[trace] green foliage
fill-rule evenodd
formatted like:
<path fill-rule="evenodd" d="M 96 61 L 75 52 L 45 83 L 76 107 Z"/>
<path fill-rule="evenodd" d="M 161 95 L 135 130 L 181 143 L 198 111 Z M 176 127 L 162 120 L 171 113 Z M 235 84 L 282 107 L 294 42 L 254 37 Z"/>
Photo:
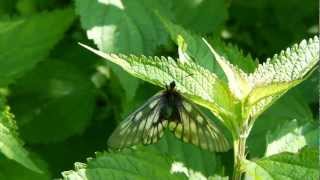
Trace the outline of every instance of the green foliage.
<path fill-rule="evenodd" d="M 254 162 L 248 162 L 246 169 L 248 173 L 246 177 L 248 179 L 266 179 L 270 180 L 295 179 L 317 179 L 319 176 L 319 165 L 317 161 L 315 161 L 319 156 L 319 151 L 315 147 L 314 149 L 310 148 L 306 148 L 301 150 L 298 154 L 288 153 L 283 153 L 264 158 Z"/>
<path fill-rule="evenodd" d="M 51 59 L 41 63 L 30 73 L 19 79 L 19 81 L 12 88 L 12 94 L 9 99 L 14 113 L 18 115 L 16 117 L 20 127 L 21 133 L 28 142 L 45 143 L 59 141 L 63 140 L 73 135 L 83 132 L 88 123 L 92 115 L 95 92 L 93 90 L 93 85 L 83 74 L 83 73 L 70 64 L 65 62 L 57 61 Z M 28 101 L 29 97 L 33 97 L 32 102 L 26 104 L 22 102 Z M 34 87 L 39 87 L 35 91 Z M 76 118 L 77 123 L 74 122 Z M 33 129 L 39 129 L 36 131 Z M 63 129 L 63 131 L 58 130 Z"/>
<path fill-rule="evenodd" d="M 0 68 L 0 86 L 5 86 L 12 82 L 26 72 L 35 66 L 35 64 L 44 59 L 56 43 L 62 38 L 64 33 L 70 25 L 74 19 L 72 9 L 65 9 L 63 10 L 56 10 L 52 12 L 46 12 L 26 18 L 27 17 L 13 18 L 10 20 L 0 21 L 0 61 L 2 62 Z M 59 27 L 55 25 L 59 23 Z"/>
<path fill-rule="evenodd" d="M 184 176 L 174 175 L 170 172 L 172 161 L 164 156 L 162 156 L 158 153 L 148 150 L 143 150 L 137 151 L 127 150 L 129 151 L 122 152 L 106 153 L 108 152 L 100 153 L 95 154 L 97 157 L 93 159 L 88 159 L 88 164 L 78 163 L 75 164 L 75 171 L 67 171 L 63 172 L 64 179 L 116 179 L 114 180 L 123 179 L 160 179 L 158 180 L 165 179 L 173 180 L 178 179 L 186 179 L 182 177 Z"/>
<path fill-rule="evenodd" d="M 296 153 L 301 149 L 306 146 L 317 148 L 319 145 L 318 139 L 319 135 L 319 132 L 315 123 L 307 123 L 302 126 L 298 127 L 296 119 L 291 122 L 289 122 L 283 126 L 273 132 L 269 132 L 267 136 L 267 144 L 268 144 L 265 155 L 268 156 L 276 154 L 283 152 L 291 152 Z"/>
<path fill-rule="evenodd" d="M 18 136 L 17 132 L 17 128 L 14 119 L 13 121 L 13 116 L 9 111 L 9 107 L 5 105 L 4 104 L 3 99 L 0 99 L 0 136 L 1 140 L 0 145 L 0 152 L 8 158 L 13 160 L 19 163 L 29 169 L 38 173 L 42 172 L 33 161 L 30 156 L 27 150 L 23 147 L 23 143 L 21 140 Z"/>
<path fill-rule="evenodd" d="M 244 169 L 246 179 L 315 179 L 319 176 L 318 153 L 314 148 L 318 146 L 319 125 L 315 122 L 319 117 L 319 77 L 316 69 L 319 63 L 319 40 L 317 36 L 318 18 L 317 2 L 310 0 L 274 0 L 238 1 L 220 0 L 81 0 L 69 1 L 49 0 L 0 0 L 0 179 L 16 180 L 25 179 L 48 179 L 61 178 L 61 171 L 65 179 L 167 179 L 236 179 L 236 173 Z M 118 124 L 147 100 L 174 80 L 177 86 L 176 90 L 189 100 L 201 106 L 203 111 L 222 129 L 229 141 L 234 143 L 234 149 L 223 153 L 212 153 L 182 142 L 170 133 L 165 133 L 158 143 L 146 146 L 139 145 L 120 152 L 109 151 L 107 140 Z M 78 45 L 79 41 L 99 56 Z M 96 152 L 104 152 L 91 159 L 85 160 Z M 75 170 L 69 171 L 75 162 L 86 162 L 76 163 Z M 241 143 L 244 138 L 248 144 Z"/>

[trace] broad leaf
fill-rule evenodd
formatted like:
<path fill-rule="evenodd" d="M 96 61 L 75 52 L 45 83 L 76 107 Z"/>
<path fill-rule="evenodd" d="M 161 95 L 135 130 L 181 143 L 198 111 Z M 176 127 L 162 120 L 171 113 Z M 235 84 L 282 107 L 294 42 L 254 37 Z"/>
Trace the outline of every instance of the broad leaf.
<path fill-rule="evenodd" d="M 215 58 L 214 54 L 210 50 L 210 46 L 207 46 L 206 44 L 199 35 L 193 33 L 186 30 L 180 26 L 171 22 L 167 19 L 163 17 L 160 17 L 164 25 L 169 32 L 172 40 L 176 42 L 179 47 L 179 51 L 185 54 L 200 65 L 213 72 L 221 79 L 225 79 L 225 75 Z M 256 66 L 256 64 L 250 56 L 245 56 L 242 51 L 235 46 L 229 44 L 229 45 L 225 44 L 220 40 L 216 39 L 212 41 L 214 47 L 218 52 L 222 54 L 232 63 L 238 66 L 246 72 L 253 72 Z"/>
<path fill-rule="evenodd" d="M 308 149 L 306 148 L 301 150 L 298 154 L 288 153 L 283 153 L 275 155 L 255 161 L 255 162 L 251 161 L 247 161 L 245 169 L 246 169 L 246 179 L 250 180 L 253 179 L 276 180 L 281 180 L 286 179 L 290 180 L 313 179 L 317 179 L 319 176 L 319 169 L 320 167 L 318 162 L 319 152 L 317 149 Z"/>
<path fill-rule="evenodd" d="M 175 173 L 179 173 L 183 174 L 188 177 L 189 180 L 227 180 L 230 178 L 226 177 L 222 177 L 217 175 L 207 177 L 200 172 L 194 170 L 185 166 L 183 163 L 179 162 L 174 162 L 171 167 L 171 172 Z"/>
<path fill-rule="evenodd" d="M 0 152 L 6 156 L 7 158 L 15 161 L 27 168 L 38 173 L 42 172 L 32 160 L 28 151 L 23 147 L 23 143 L 19 138 L 17 133 L 17 129 L 14 119 L 13 121 L 13 116 L 9 111 L 9 107 L 4 105 L 3 99 L 0 99 Z"/>
<path fill-rule="evenodd" d="M 19 18 L 8 21 L 0 21 L 0 86 L 5 86 L 14 81 L 18 77 L 32 68 L 37 63 L 45 58 L 56 43 L 63 37 L 63 33 L 68 29 L 74 18 L 73 13 L 71 9 L 66 9 L 62 10 L 57 10 L 50 12 L 41 13 L 27 18 Z"/>
<path fill-rule="evenodd" d="M 269 131 L 268 135 L 267 136 L 267 149 L 265 155 L 265 156 L 269 156 L 283 152 L 289 152 L 296 153 L 305 146 L 312 146 L 316 148 L 319 144 L 318 140 L 319 134 L 319 130 L 315 123 L 307 123 L 302 126 L 298 125 L 296 120 L 292 120 L 294 121 L 288 122 L 274 131 Z"/>
<path fill-rule="evenodd" d="M 73 135 L 82 133 L 90 120 L 93 111 L 95 94 L 94 87 L 89 78 L 85 76 L 82 72 L 71 64 L 64 62 L 50 59 L 39 64 L 32 72 L 27 74 L 20 79 L 19 82 L 12 87 L 12 94 L 9 99 L 14 113 L 16 114 L 17 120 L 21 133 L 28 142 L 46 143 L 60 141 Z M 32 97 L 32 101 L 30 101 L 30 97 Z"/>
<path fill-rule="evenodd" d="M 82 27 L 87 31 L 88 38 L 93 40 L 100 50 L 107 52 L 112 52 L 130 54 L 152 54 L 158 45 L 164 43 L 167 37 L 166 33 L 161 28 L 161 24 L 154 14 L 152 10 L 157 10 L 164 14 L 169 14 L 167 3 L 164 1 L 152 1 L 142 0 L 134 1 L 126 0 L 122 1 L 116 0 L 110 1 L 104 0 L 100 1 L 96 0 L 76 0 L 76 12 L 80 15 Z"/>
<path fill-rule="evenodd" d="M 127 151 L 108 153 L 106 152 L 97 154 L 96 158 L 90 158 L 87 164 L 79 163 L 75 163 L 75 171 L 66 171 L 62 173 L 64 179 L 72 180 L 89 179 L 87 180 L 104 179 L 113 180 L 126 179 L 139 180 L 143 179 L 147 180 L 151 179 L 158 180 L 166 179 L 171 180 L 186 179 L 182 175 L 172 174 L 170 172 L 172 161 L 168 158 L 161 155 L 155 152 L 148 150 L 143 150 L 135 151 L 127 150 Z"/>
<path fill-rule="evenodd" d="M 140 0 L 136 2 L 130 0 L 118 1 L 120 0 L 108 1 L 104 0 L 100 1 L 96 0 L 75 0 L 77 14 L 78 13 L 80 16 L 82 26 L 87 32 L 88 39 L 92 39 L 99 49 L 104 52 L 131 54 L 153 54 L 158 46 L 166 41 L 167 35 L 162 29 L 161 24 L 157 17 L 156 17 L 151 9 L 164 7 L 160 9 L 161 12 L 166 10 L 162 1 L 152 1 Z M 120 69 L 120 68 L 110 63 L 111 68 L 119 78 L 120 83 L 121 83 L 126 93 L 126 97 L 129 102 L 134 96 L 139 85 L 139 81 Z"/>
<path fill-rule="evenodd" d="M 150 146 L 150 148 L 154 149 L 160 152 L 165 155 L 169 155 L 174 161 L 181 162 L 187 168 L 201 173 L 206 176 L 218 174 L 221 167 L 221 163 L 219 158 L 213 153 L 208 151 L 202 150 L 194 145 L 185 143 L 179 140 L 171 133 L 165 133 L 165 134 L 158 143 Z"/>
<path fill-rule="evenodd" d="M 218 34 L 227 19 L 227 3 L 223 0 L 205 0 L 201 1 L 193 0 L 174 0 L 173 3 L 174 4 L 173 8 L 173 12 L 178 23 L 186 28 L 194 31 L 200 33 L 213 33 Z"/>
<path fill-rule="evenodd" d="M 170 58 L 160 57 L 130 56 L 111 54 L 104 53 L 84 45 L 81 45 L 104 58 L 118 65 L 134 76 L 149 82 L 158 86 L 164 87 L 174 80 L 176 82 L 177 88 L 183 95 L 197 103 L 209 109 L 221 120 L 223 120 L 228 128 L 233 129 L 234 127 L 233 121 L 228 121 L 235 118 L 235 101 L 232 97 L 228 88 L 224 82 L 219 80 L 216 75 L 201 67 L 191 62 L 185 63 L 176 62 L 174 59 Z"/>
<path fill-rule="evenodd" d="M 285 51 L 281 51 L 280 55 L 275 55 L 272 59 L 268 59 L 265 63 L 259 65 L 255 72 L 249 75 L 249 82 L 252 87 L 252 91 L 251 91 L 247 101 L 247 106 L 251 106 L 250 115 L 256 117 L 261 113 L 273 102 L 277 99 L 288 90 L 293 87 L 302 82 L 315 68 L 318 64 L 319 60 L 319 40 L 317 36 L 312 39 L 309 39 L 308 42 L 304 40 L 298 45 L 296 44 L 290 48 Z"/>
<path fill-rule="evenodd" d="M 284 125 L 287 121 L 291 121 L 293 119 L 297 119 L 298 124 L 304 124 L 310 122 L 313 118 L 312 112 L 311 112 L 310 108 L 301 94 L 299 90 L 297 92 L 295 88 L 287 93 L 280 99 L 274 103 L 271 107 L 258 118 L 253 127 L 248 140 L 248 146 L 250 154 L 250 157 L 260 157 L 264 155 L 266 147 L 266 136 L 268 131 L 272 131 Z M 298 86 L 304 85 L 302 84 Z"/>

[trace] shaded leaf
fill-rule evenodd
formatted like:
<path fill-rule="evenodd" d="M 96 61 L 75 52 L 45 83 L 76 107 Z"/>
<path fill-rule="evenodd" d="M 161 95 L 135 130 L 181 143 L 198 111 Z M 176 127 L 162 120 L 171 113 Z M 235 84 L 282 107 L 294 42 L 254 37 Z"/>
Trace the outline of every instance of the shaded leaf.
<path fill-rule="evenodd" d="M 267 132 L 276 129 L 280 126 L 284 125 L 284 123 L 293 119 L 297 119 L 300 125 L 304 124 L 313 119 L 312 113 L 305 100 L 302 96 L 300 92 L 293 89 L 286 94 L 280 99 L 276 102 L 264 113 L 259 117 L 255 123 L 248 139 L 248 146 L 251 158 L 252 157 L 262 156 L 265 152 L 266 144 L 266 138 Z"/>
<path fill-rule="evenodd" d="M 201 1 L 193 0 L 173 0 L 173 12 L 178 23 L 184 27 L 199 33 L 209 33 L 213 32 L 217 34 L 221 29 L 227 19 L 228 14 L 227 9 L 227 3 L 223 0 L 205 0 Z"/>
<path fill-rule="evenodd" d="M 30 157 L 30 155 L 28 151 L 23 147 L 23 143 L 18 136 L 17 132 L 17 128 L 14 120 L 13 119 L 13 115 L 9 112 L 9 107 L 4 105 L 3 99 L 0 99 L 0 152 L 6 156 L 7 158 L 15 161 L 27 168 L 38 173 L 39 173 L 43 172 L 39 168 L 33 161 Z"/>
<path fill-rule="evenodd" d="M 28 142 L 45 143 L 63 140 L 73 135 L 81 133 L 87 125 L 91 117 L 93 111 L 95 94 L 94 87 L 89 78 L 83 75 L 83 73 L 76 68 L 66 62 L 56 61 L 51 59 L 43 62 L 36 67 L 32 72 L 22 77 L 16 85 L 12 87 L 12 94 L 9 100 L 16 115 L 18 124 L 22 134 Z M 32 101 L 30 101 L 30 97 L 32 97 Z"/>
<path fill-rule="evenodd" d="M 14 81 L 18 77 L 29 70 L 34 67 L 34 65 L 45 58 L 56 43 L 63 37 L 63 33 L 68 29 L 74 18 L 72 9 L 64 9 L 62 10 L 57 10 L 50 12 L 44 12 L 28 18 L 19 18 L 8 21 L 0 21 L 0 73 L 0 86 L 5 86 Z"/>
<path fill-rule="evenodd" d="M 38 173 L 24 167 L 17 163 L 13 161 L 0 156 L 0 179 L 11 180 L 31 180 L 29 179 L 36 180 L 47 180 L 52 179 L 51 175 L 47 169 L 47 164 L 37 156 L 33 153 L 30 153 L 30 156 L 32 159 L 43 171 L 42 173 Z"/>

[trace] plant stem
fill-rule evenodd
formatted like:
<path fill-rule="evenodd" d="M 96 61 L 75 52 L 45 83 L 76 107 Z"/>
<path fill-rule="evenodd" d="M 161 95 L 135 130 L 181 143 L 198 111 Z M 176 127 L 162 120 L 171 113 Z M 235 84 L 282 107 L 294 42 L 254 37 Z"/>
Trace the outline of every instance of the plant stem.
<path fill-rule="evenodd" d="M 241 180 L 243 173 L 243 168 L 242 163 L 246 158 L 246 142 L 247 136 L 239 136 L 234 142 L 234 165 L 233 180 Z"/>

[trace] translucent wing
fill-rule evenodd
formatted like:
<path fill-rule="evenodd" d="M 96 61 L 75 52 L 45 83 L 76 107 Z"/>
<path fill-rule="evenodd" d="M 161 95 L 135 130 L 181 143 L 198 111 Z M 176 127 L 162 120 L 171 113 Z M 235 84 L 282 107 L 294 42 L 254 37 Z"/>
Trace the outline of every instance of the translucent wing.
<path fill-rule="evenodd" d="M 122 122 L 120 124 L 112 134 L 108 140 L 108 144 L 110 148 L 120 149 L 138 144 L 149 144 L 157 142 L 161 138 L 163 134 L 163 129 L 167 126 L 167 121 L 160 120 L 160 110 L 164 104 L 163 103 L 162 97 L 161 93 L 150 98 L 144 105 L 139 108 L 128 117 Z"/>
<path fill-rule="evenodd" d="M 188 101 L 182 98 L 182 101 L 177 104 L 178 115 L 175 116 L 178 117 L 169 121 L 169 129 L 174 133 L 177 138 L 181 139 L 185 142 L 193 144 L 207 150 L 221 152 L 226 151 L 231 147 L 228 141 L 222 133 L 214 123 L 209 119 L 194 105 Z"/>

